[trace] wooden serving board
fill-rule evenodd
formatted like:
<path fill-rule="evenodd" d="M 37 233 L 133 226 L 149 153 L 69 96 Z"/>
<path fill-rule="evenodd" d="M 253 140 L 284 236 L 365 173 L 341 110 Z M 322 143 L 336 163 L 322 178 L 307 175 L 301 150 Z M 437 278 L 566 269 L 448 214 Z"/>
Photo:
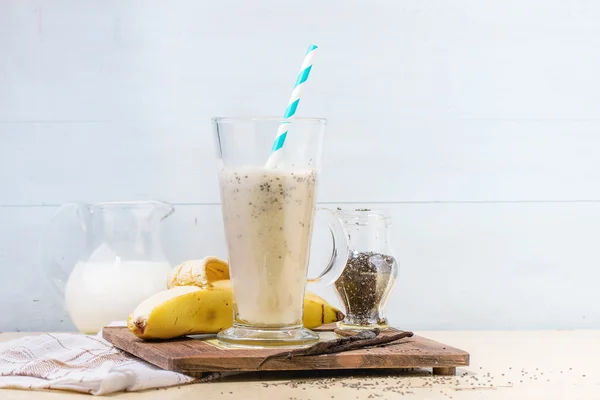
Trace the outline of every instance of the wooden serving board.
<path fill-rule="evenodd" d="M 229 371 L 257 371 L 257 367 L 266 356 L 287 350 L 285 349 L 251 349 L 229 348 L 219 344 L 215 339 L 205 340 L 187 337 L 165 341 L 144 341 L 136 337 L 126 327 L 104 327 L 102 336 L 116 347 L 163 369 L 180 372 L 192 376 L 199 377 L 206 372 Z M 469 354 L 462 350 L 454 348 L 417 335 L 410 338 L 402 339 L 392 345 L 325 355 L 296 357 L 292 359 L 280 358 L 270 360 L 261 366 L 260 371 L 322 370 L 329 369 L 368 369 L 433 368 L 433 373 L 440 375 L 454 375 L 456 366 L 469 366 Z M 330 339 L 333 332 L 320 331 L 323 340 Z M 381 334 L 389 334 L 398 330 L 388 329 Z"/>

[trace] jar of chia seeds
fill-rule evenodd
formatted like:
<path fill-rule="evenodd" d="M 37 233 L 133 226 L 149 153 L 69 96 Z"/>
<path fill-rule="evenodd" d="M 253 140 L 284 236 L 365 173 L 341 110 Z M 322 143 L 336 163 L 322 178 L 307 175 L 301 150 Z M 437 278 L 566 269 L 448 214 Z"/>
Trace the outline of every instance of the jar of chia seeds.
<path fill-rule="evenodd" d="M 337 212 L 345 222 L 347 231 L 349 236 L 350 250 L 346 266 L 340 277 L 335 281 L 335 289 L 345 309 L 345 319 L 337 324 L 340 329 L 380 328 L 387 329 L 387 322 L 384 312 L 384 307 L 397 276 L 398 266 L 389 243 L 391 226 L 391 218 L 388 211 L 384 210 L 358 209 L 348 210 L 338 208 Z"/>

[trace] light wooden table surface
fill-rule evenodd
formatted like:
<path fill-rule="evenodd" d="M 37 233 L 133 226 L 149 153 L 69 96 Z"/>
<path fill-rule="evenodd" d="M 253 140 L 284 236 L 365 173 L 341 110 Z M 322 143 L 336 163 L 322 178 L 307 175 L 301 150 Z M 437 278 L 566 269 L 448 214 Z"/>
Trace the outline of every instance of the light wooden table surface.
<path fill-rule="evenodd" d="M 260 399 L 295 400 L 414 399 L 600 399 L 600 331 L 424 331 L 415 333 L 468 351 L 471 355 L 471 363 L 469 367 L 457 369 L 457 377 L 432 377 L 425 371 L 411 371 L 398 374 L 358 373 L 342 375 L 327 373 L 316 376 L 312 373 L 280 374 L 276 375 L 265 373 L 205 384 L 199 384 L 133 393 L 123 393 L 110 396 L 122 399 L 152 400 L 163 399 L 191 400 L 206 399 Z M 38 392 L 10 390 L 0 390 L 0 399 L 5 400 L 48 400 L 81 398 L 85 395 L 51 391 Z M 0 333 L 0 342 L 27 335 L 26 333 Z"/>

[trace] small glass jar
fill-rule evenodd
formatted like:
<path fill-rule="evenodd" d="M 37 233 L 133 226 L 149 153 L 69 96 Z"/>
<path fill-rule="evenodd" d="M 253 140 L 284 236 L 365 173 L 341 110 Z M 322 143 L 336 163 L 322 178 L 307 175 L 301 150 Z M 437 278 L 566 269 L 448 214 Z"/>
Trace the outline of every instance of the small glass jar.
<path fill-rule="evenodd" d="M 338 208 L 338 213 L 344 221 L 349 236 L 350 250 L 348 259 L 345 269 L 335 283 L 335 289 L 345 309 L 346 315 L 343 321 L 338 322 L 338 327 L 342 329 L 350 329 L 373 328 L 386 329 L 388 325 L 384 312 L 384 307 L 397 276 L 398 266 L 389 243 L 391 226 L 391 218 L 388 211 L 384 210 L 359 209 L 345 210 Z"/>

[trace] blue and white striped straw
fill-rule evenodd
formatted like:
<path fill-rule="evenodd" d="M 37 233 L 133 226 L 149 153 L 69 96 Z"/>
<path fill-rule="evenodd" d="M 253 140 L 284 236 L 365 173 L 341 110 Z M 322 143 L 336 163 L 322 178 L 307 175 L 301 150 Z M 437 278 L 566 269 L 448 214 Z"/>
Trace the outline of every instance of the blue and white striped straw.
<path fill-rule="evenodd" d="M 284 145 L 288 133 L 287 120 L 291 119 L 295 114 L 300 100 L 300 98 L 304 85 L 308 78 L 311 71 L 314 57 L 318 48 L 318 46 L 311 44 L 306 53 L 300 72 L 298 76 L 287 108 L 284 115 L 284 122 L 282 122 L 278 129 L 277 136 L 273 144 L 270 156 L 266 166 L 271 167 L 275 166 L 279 151 Z"/>

